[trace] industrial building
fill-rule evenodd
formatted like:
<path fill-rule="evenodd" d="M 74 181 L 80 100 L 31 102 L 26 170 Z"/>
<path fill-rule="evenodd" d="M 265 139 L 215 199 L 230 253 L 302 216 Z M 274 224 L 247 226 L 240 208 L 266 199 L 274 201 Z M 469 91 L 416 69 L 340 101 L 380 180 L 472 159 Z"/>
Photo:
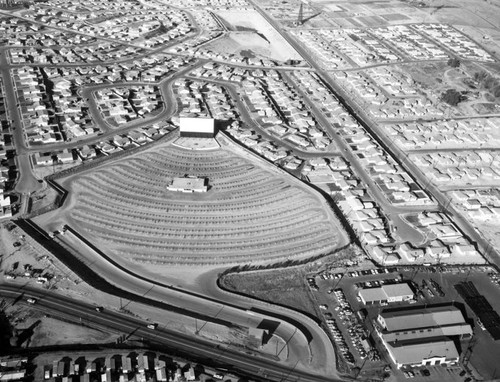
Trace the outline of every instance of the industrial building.
<path fill-rule="evenodd" d="M 453 306 L 431 306 L 411 309 L 387 310 L 380 313 L 376 320 L 376 328 L 392 360 L 398 368 L 405 366 L 420 366 L 442 364 L 453 364 L 458 362 L 459 354 L 453 339 L 470 338 L 473 332 L 471 326 L 467 324 L 461 311 Z"/>
<path fill-rule="evenodd" d="M 377 320 L 384 329 L 389 332 L 410 330 L 440 326 L 440 327 L 458 324 L 464 324 L 465 322 L 462 312 L 455 306 L 430 306 L 411 309 L 411 308 L 392 310 L 385 310 L 379 314 Z"/>
<path fill-rule="evenodd" d="M 371 288 L 361 289 L 358 293 L 358 295 L 364 304 L 367 305 L 378 303 L 388 303 L 406 301 L 410 300 L 414 298 L 414 293 L 408 283 L 400 283 L 396 284 L 389 284 L 376 288 Z"/>
<path fill-rule="evenodd" d="M 441 339 L 435 339 L 431 341 L 419 340 L 421 341 L 413 341 L 385 343 L 388 352 L 392 360 L 396 365 L 398 369 L 404 366 L 429 366 L 443 364 L 456 364 L 459 360 L 459 354 L 453 341 L 445 338 Z"/>
<path fill-rule="evenodd" d="M 210 118 L 193 118 L 181 117 L 179 121 L 180 125 L 180 136 L 183 137 L 206 138 L 214 138 L 216 133 L 215 127 L 215 123 L 214 119 Z"/>

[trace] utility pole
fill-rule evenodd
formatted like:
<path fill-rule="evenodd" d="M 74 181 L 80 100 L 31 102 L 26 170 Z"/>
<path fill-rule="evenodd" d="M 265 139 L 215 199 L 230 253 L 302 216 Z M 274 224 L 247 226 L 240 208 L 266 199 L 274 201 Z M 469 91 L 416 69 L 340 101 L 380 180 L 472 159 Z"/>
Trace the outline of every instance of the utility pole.
<path fill-rule="evenodd" d="M 303 3 L 301 3 L 299 9 L 298 18 L 296 24 L 298 26 L 304 25 L 303 24 Z"/>

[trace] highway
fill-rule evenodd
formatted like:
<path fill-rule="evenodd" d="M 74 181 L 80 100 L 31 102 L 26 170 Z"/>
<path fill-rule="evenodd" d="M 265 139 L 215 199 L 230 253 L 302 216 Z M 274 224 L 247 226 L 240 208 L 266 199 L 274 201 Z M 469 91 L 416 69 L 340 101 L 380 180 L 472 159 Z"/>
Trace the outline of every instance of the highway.
<path fill-rule="evenodd" d="M 232 297 L 227 294 L 212 297 L 167 284 L 160 278 L 152 276 L 147 277 L 134 273 L 131 267 L 126 267 L 105 254 L 97 251 L 81 239 L 78 234 L 69 229 L 62 235 L 56 235 L 53 242 L 60 246 L 50 248 L 64 263 L 68 262 L 70 256 L 77 261 L 66 265 L 92 285 L 92 279 L 87 275 L 93 273 L 102 280 L 106 280 L 106 284 L 98 288 L 110 294 L 116 294 L 118 290 L 129 294 L 126 298 L 147 303 L 143 300 L 148 299 L 155 308 L 166 309 L 185 315 L 187 320 L 195 318 L 226 325 L 231 324 L 245 328 L 265 328 L 287 342 L 287 359 L 279 361 L 282 367 L 292 367 L 310 375 L 337 377 L 335 366 L 335 354 L 330 340 L 321 327 L 313 320 L 297 312 L 288 309 L 275 307 L 255 300 L 247 301 L 243 304 L 236 296 Z M 39 237 L 27 227 L 23 227 L 27 233 L 38 241 L 50 240 L 47 236 Z"/>
<path fill-rule="evenodd" d="M 243 351 L 212 343 L 199 337 L 195 337 L 163 328 L 160 324 L 156 330 L 146 328 L 148 323 L 127 315 L 121 314 L 107 310 L 97 313 L 95 306 L 68 298 L 52 292 L 26 287 L 19 287 L 19 285 L 2 282 L 0 286 L 0 294 L 1 298 L 22 299 L 18 303 L 25 303 L 27 298 L 34 298 L 38 301 L 32 307 L 40 310 L 54 317 L 63 319 L 67 321 L 113 332 L 141 338 L 146 342 L 165 346 L 165 351 L 174 351 L 192 358 L 197 358 L 220 367 L 224 367 L 258 379 L 276 381 L 290 381 L 333 382 L 339 380 L 328 377 L 313 375 L 292 366 L 283 365 L 269 357 L 256 357 L 255 354 L 249 355 Z"/>

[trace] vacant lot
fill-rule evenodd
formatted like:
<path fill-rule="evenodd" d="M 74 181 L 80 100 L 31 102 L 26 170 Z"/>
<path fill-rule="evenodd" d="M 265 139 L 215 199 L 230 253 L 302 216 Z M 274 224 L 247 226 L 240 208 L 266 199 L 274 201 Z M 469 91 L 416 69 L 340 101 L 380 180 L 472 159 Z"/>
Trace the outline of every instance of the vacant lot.
<path fill-rule="evenodd" d="M 317 302 L 313 298 L 306 280 L 307 277 L 335 266 L 339 266 L 347 261 L 355 259 L 359 259 L 359 248 L 352 246 L 348 247 L 316 261 L 299 266 L 268 270 L 243 272 L 239 273 L 231 273 L 224 276 L 220 279 L 220 283 L 225 289 L 291 308 L 305 313 L 310 315 L 314 315 L 321 319 L 321 315 L 319 311 Z"/>
<path fill-rule="evenodd" d="M 314 315 L 317 309 L 316 305 L 309 296 L 307 285 L 305 283 L 305 270 L 301 268 L 291 268 L 289 269 L 283 269 L 240 273 L 227 275 L 222 278 L 221 283 L 226 289 L 291 308 L 305 313 Z"/>
<path fill-rule="evenodd" d="M 84 343 L 89 344 L 113 342 L 117 336 L 95 329 L 64 322 L 47 316 L 42 312 L 31 308 L 23 303 L 12 304 L 12 300 L 1 300 L 2 309 L 1 330 L 3 338 L 2 344 L 5 348 L 14 347 L 28 348 L 67 344 L 79 344 Z"/>
<path fill-rule="evenodd" d="M 255 10 L 228 10 L 226 11 L 218 11 L 217 14 L 222 18 L 232 31 L 250 31 L 263 37 L 268 43 L 268 50 L 269 58 L 281 61 L 302 59 L 301 57 L 283 37 Z M 245 45 L 241 47 L 245 50 Z"/>

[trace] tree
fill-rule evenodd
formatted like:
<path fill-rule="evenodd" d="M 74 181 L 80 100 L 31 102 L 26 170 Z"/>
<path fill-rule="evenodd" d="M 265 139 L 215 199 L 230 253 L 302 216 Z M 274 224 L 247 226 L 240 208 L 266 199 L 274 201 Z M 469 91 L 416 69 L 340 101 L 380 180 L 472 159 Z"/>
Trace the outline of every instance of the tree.
<path fill-rule="evenodd" d="M 466 97 L 461 94 L 461 93 L 454 89 L 450 89 L 448 90 L 442 94 L 441 99 L 442 101 L 447 103 L 452 106 L 457 106 L 458 104 L 466 99 Z"/>
<path fill-rule="evenodd" d="M 460 66 L 460 61 L 459 59 L 455 57 L 452 57 L 448 60 L 447 64 L 453 68 L 456 68 Z"/>

